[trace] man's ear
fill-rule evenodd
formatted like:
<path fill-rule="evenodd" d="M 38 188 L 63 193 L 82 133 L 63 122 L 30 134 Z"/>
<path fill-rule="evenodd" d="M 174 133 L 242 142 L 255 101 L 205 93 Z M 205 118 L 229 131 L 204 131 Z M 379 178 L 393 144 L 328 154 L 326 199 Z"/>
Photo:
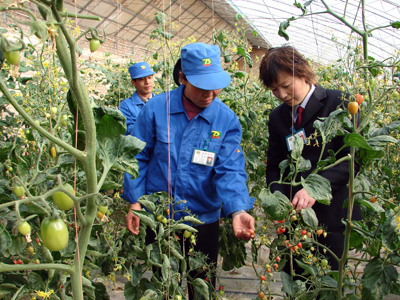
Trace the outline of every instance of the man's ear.
<path fill-rule="evenodd" d="M 179 79 L 181 83 L 181 84 L 186 85 L 187 81 L 185 78 L 185 77 L 181 71 L 179 71 Z"/>
<path fill-rule="evenodd" d="M 136 81 L 133 79 L 131 79 L 131 82 L 132 86 L 136 88 Z"/>

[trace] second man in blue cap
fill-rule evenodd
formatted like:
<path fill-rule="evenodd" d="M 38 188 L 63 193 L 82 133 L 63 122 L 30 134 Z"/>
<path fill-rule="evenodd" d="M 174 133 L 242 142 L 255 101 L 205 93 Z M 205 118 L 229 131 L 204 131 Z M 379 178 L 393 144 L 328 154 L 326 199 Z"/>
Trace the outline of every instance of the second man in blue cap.
<path fill-rule="evenodd" d="M 120 109 L 126 119 L 127 127 L 126 135 L 131 135 L 133 132 L 133 127 L 136 121 L 137 116 L 144 106 L 147 101 L 155 95 L 152 92 L 154 85 L 154 76 L 152 76 L 156 73 L 152 70 L 147 62 L 139 62 L 134 64 L 129 67 L 129 74 L 130 72 L 132 86 L 136 88 L 136 90 L 130 98 L 128 98 L 121 102 Z"/>

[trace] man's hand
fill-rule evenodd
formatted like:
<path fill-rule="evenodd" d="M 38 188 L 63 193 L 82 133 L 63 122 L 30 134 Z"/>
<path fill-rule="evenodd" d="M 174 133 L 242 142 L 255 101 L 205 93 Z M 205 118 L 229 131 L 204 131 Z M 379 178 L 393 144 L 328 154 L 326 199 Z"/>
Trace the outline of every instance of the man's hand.
<path fill-rule="evenodd" d="M 296 193 L 292 201 L 292 207 L 300 211 L 300 210 L 308 207 L 312 207 L 315 204 L 316 200 L 309 196 L 309 195 L 305 189 L 303 188 Z"/>
<path fill-rule="evenodd" d="M 139 233 L 139 227 L 140 221 L 139 217 L 135 216 L 132 212 L 131 210 L 141 210 L 141 206 L 140 203 L 135 203 L 131 204 L 129 211 L 126 218 L 127 227 L 130 232 L 136 235 L 140 234 Z"/>
<path fill-rule="evenodd" d="M 234 217 L 232 223 L 234 232 L 236 237 L 247 241 L 251 238 L 251 232 L 248 231 L 251 230 L 254 232 L 254 228 L 255 222 L 254 218 L 246 212 L 242 212 Z"/>

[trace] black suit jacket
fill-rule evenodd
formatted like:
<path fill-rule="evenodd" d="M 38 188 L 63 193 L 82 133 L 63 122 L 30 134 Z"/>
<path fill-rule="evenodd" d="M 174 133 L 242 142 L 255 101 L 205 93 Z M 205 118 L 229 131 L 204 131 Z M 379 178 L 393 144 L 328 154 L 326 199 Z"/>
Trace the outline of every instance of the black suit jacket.
<path fill-rule="evenodd" d="M 321 224 L 331 229 L 344 226 L 340 221 L 347 218 L 347 208 L 343 208 L 343 203 L 348 197 L 349 163 L 346 161 L 318 174 L 326 178 L 330 181 L 332 190 L 332 198 L 330 206 L 316 202 L 313 207 Z M 269 131 L 269 147 L 267 153 L 267 165 L 266 172 L 267 184 L 273 181 L 279 180 L 280 176 L 279 164 L 282 160 L 286 159 L 289 153 L 286 142 L 286 136 L 290 135 L 292 123 L 291 107 L 283 103 L 270 113 L 268 125 Z M 307 138 L 316 131 L 313 125 L 314 121 L 321 117 L 326 117 L 342 103 L 342 95 L 340 91 L 334 90 L 327 90 L 317 85 L 303 113 L 300 128 L 304 128 Z M 313 141 L 310 145 L 305 145 L 303 150 L 302 157 L 311 161 L 312 166 L 310 171 L 300 175 L 305 178 L 315 168 L 320 155 L 321 147 L 313 146 Z M 281 185 L 275 184 L 271 186 L 271 191 L 279 190 L 290 199 L 295 195 L 295 193 L 303 187 L 292 187 L 289 185 Z M 327 144 L 322 158 L 328 157 L 328 150 L 331 149 L 335 152 L 343 146 L 343 136 L 337 136 Z M 361 212 L 359 207 L 355 205 L 353 213 L 353 219 L 357 219 L 361 218 Z M 346 148 L 340 152 L 338 158 L 348 155 L 350 149 Z M 358 165 L 355 170 L 358 171 Z M 321 146 L 321 139 L 319 143 Z"/>

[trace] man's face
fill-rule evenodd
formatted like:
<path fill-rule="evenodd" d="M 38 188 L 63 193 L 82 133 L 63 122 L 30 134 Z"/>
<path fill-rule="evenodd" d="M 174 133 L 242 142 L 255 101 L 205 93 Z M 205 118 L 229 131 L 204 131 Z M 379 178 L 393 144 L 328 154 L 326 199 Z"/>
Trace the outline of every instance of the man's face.
<path fill-rule="evenodd" d="M 221 89 L 215 90 L 206 90 L 200 89 L 192 85 L 189 81 L 185 79 L 184 79 L 181 75 L 180 80 L 185 87 L 184 94 L 186 98 L 190 100 L 193 104 L 197 106 L 197 107 L 204 108 L 210 105 L 212 102 L 218 95 L 221 91 Z"/>
<path fill-rule="evenodd" d="M 131 80 L 132 84 L 136 89 L 136 91 L 139 95 L 143 97 L 148 98 L 151 96 L 152 90 L 154 86 L 154 77 L 155 76 L 151 75 L 146 77 L 135 79 L 134 81 L 133 79 Z"/>

